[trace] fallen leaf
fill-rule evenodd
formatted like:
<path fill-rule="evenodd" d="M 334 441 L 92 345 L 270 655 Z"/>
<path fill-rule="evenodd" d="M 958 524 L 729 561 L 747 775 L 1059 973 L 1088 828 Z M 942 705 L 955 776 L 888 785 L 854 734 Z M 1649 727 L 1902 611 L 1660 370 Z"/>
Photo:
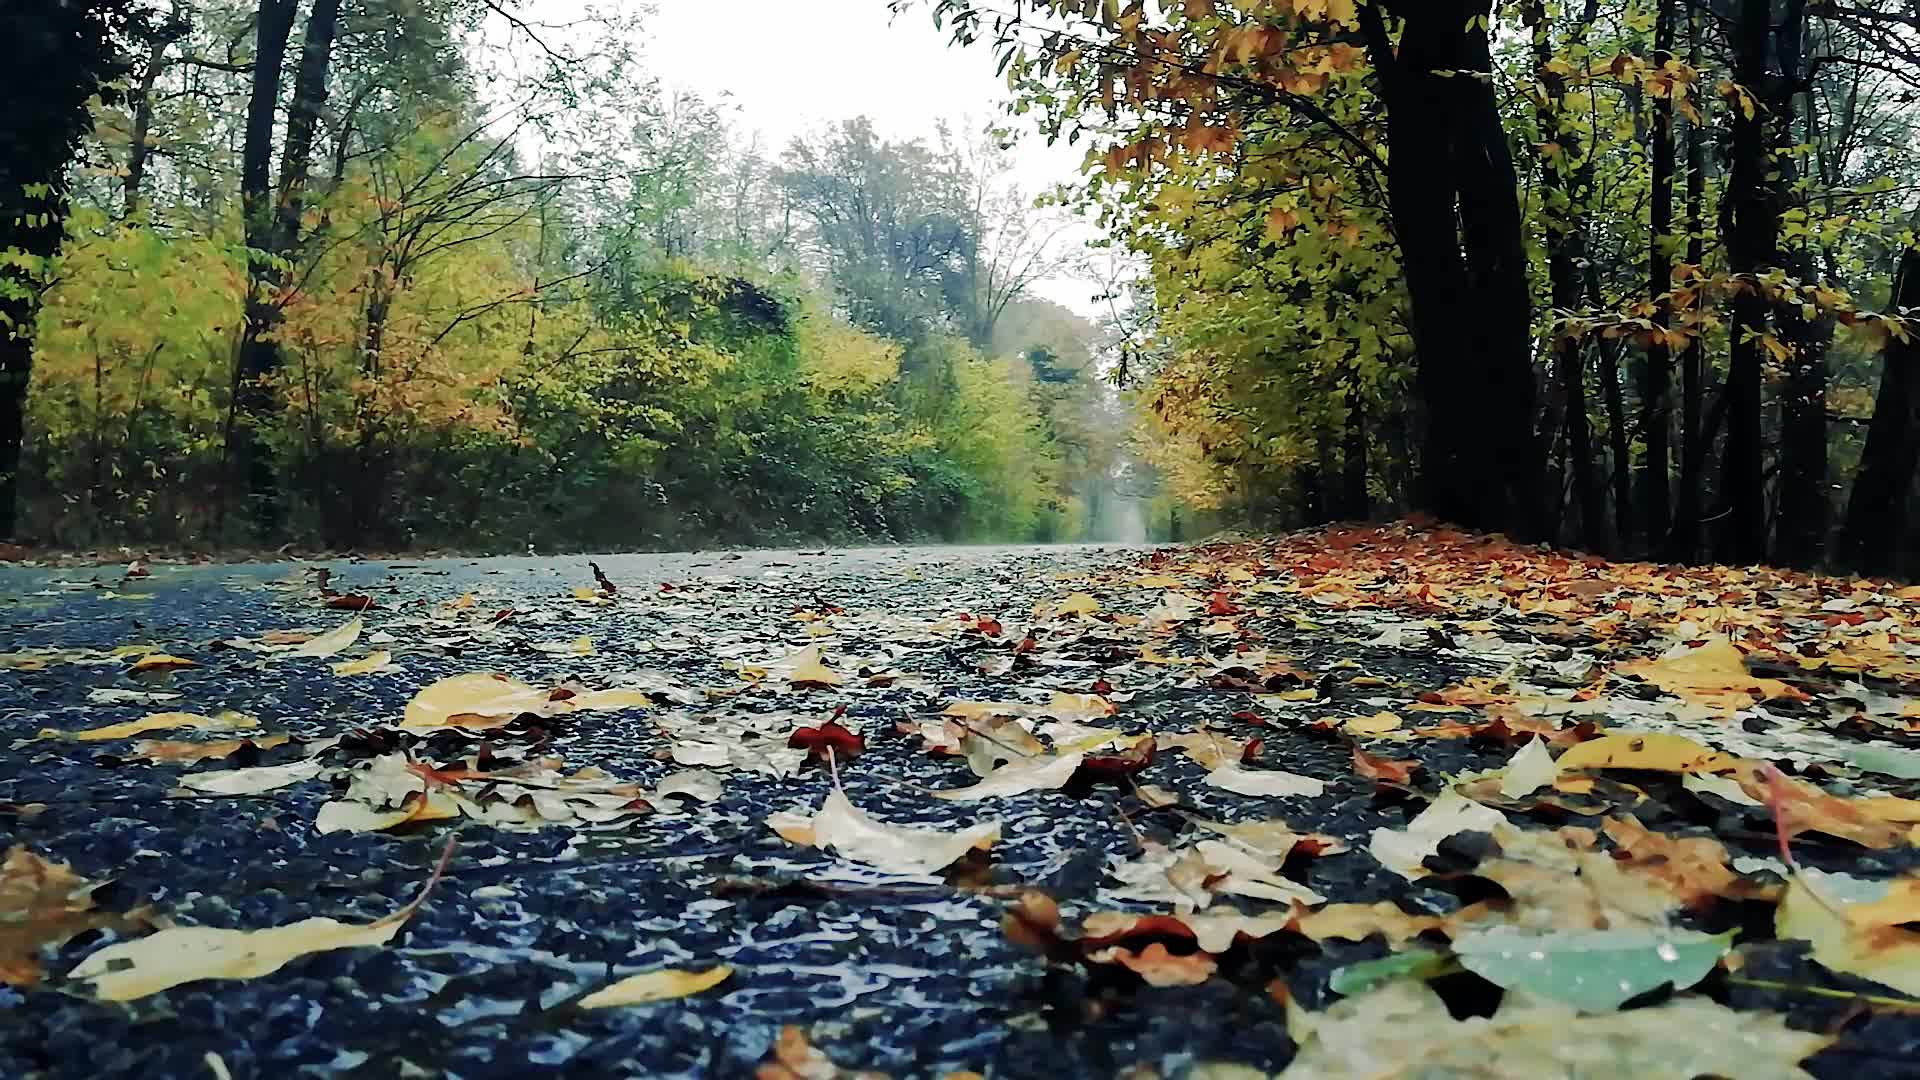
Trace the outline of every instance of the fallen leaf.
<path fill-rule="evenodd" d="M 143 911 L 123 915 L 95 910 L 91 893 L 98 883 L 83 879 L 66 864 L 49 861 L 20 844 L 10 848 L 0 866 L 0 983 L 21 987 L 37 985 L 45 973 L 39 957 L 43 947 L 57 946 L 87 931 L 105 927 L 125 931 L 146 925 L 148 916 Z"/>
<path fill-rule="evenodd" d="M 259 794 L 317 777 L 324 767 L 322 762 L 310 759 L 289 764 L 214 771 L 189 774 L 180 778 L 181 785 L 193 791 L 208 794 L 235 796 Z"/>
<path fill-rule="evenodd" d="M 1403 719 L 1398 715 L 1389 711 L 1383 711 L 1370 716 L 1349 718 L 1343 721 L 1341 726 L 1348 734 L 1358 737 L 1380 736 L 1399 729 Z"/>
<path fill-rule="evenodd" d="M 1381 901 L 1370 904 L 1344 903 L 1329 904 L 1317 910 L 1297 915 L 1294 927 L 1303 935 L 1316 942 L 1332 939 L 1362 941 L 1377 933 L 1391 944 L 1399 945 L 1427 931 L 1443 928 L 1445 920 L 1435 916 L 1409 915 L 1391 902 Z"/>
<path fill-rule="evenodd" d="M 783 1028 L 770 1053 L 770 1060 L 760 1065 L 755 1072 L 755 1080 L 889 1080 L 885 1074 L 871 1071 L 849 1071 L 840 1068 L 822 1051 L 812 1045 L 799 1027 L 790 1025 Z"/>
<path fill-rule="evenodd" d="M 1507 823 L 1505 816 L 1499 811 L 1472 801 L 1448 789 L 1411 821 L 1404 831 L 1377 827 L 1371 834 L 1369 850 L 1382 865 L 1409 879 L 1416 879 L 1428 874 L 1422 864 L 1426 858 L 1436 853 L 1441 842 L 1458 833 L 1468 831 L 1490 831 Z"/>
<path fill-rule="evenodd" d="M 381 672 L 390 669 L 391 653 L 383 650 L 374 652 L 360 659 L 338 663 L 331 665 L 334 674 L 340 676 L 351 676 Z"/>
<path fill-rule="evenodd" d="M 69 981 L 86 982 L 96 998 L 107 1001 L 131 1001 L 186 983 L 209 979 L 249 979 L 269 974 L 302 956 L 334 949 L 376 947 L 388 942 L 425 901 L 443 873 L 454 846 L 449 842 L 436 867 L 416 898 L 391 915 L 369 924 L 344 924 L 329 918 L 311 918 L 287 925 L 253 931 L 206 927 L 172 927 L 133 941 L 112 944 L 88 954 L 67 976 Z"/>
<path fill-rule="evenodd" d="M 1518 990 L 1593 1013 L 1616 1009 L 1628 999 L 1669 984 L 1676 990 L 1688 989 L 1709 973 L 1731 946 L 1732 932 L 1715 936 L 1693 931 L 1633 927 L 1620 929 L 1536 931 L 1507 925 L 1454 934 L 1451 949 L 1465 968 L 1508 990 Z"/>
<path fill-rule="evenodd" d="M 1509 760 L 1501 780 L 1500 793 L 1505 798 L 1518 799 L 1539 789 L 1553 784 L 1559 773 L 1559 768 L 1549 752 L 1545 741 L 1537 737 L 1531 739 Z"/>
<path fill-rule="evenodd" d="M 228 757 L 246 747 L 264 751 L 290 742 L 290 736 L 282 734 L 255 737 L 207 741 L 173 740 L 143 740 L 134 744 L 131 753 L 158 763 L 190 764 L 205 760 Z"/>
<path fill-rule="evenodd" d="M 864 738 L 844 727 L 834 720 L 828 720 L 817 726 L 803 726 L 794 731 L 789 737 L 787 745 L 791 748 L 805 749 L 811 757 L 823 762 L 827 761 L 829 748 L 837 760 L 843 761 L 855 758 L 864 750 Z"/>
<path fill-rule="evenodd" d="M 259 722 L 256 718 L 229 711 L 214 717 L 182 712 L 168 712 L 151 714 L 140 720 L 68 733 L 42 728 L 37 737 L 43 739 L 63 739 L 75 741 L 105 741 L 129 738 L 152 731 L 185 728 L 214 731 L 227 731 L 257 727 Z"/>
<path fill-rule="evenodd" d="M 1206 982 L 1217 970 L 1217 964 L 1212 956 L 1204 952 L 1174 954 L 1162 943 L 1154 942 L 1137 952 L 1118 946 L 1111 946 L 1088 957 L 1096 962 L 1115 962 L 1135 972 L 1150 986 L 1160 987 L 1196 985 Z"/>
<path fill-rule="evenodd" d="M 1423 767 L 1418 760 L 1394 760 L 1371 755 L 1356 747 L 1352 748 L 1351 753 L 1356 773 L 1362 777 L 1384 783 L 1405 784 L 1411 783 L 1414 774 Z"/>
<path fill-rule="evenodd" d="M 1683 736 L 1665 733 L 1634 733 L 1608 735 L 1577 744 L 1563 753 L 1556 762 L 1559 773 L 1577 769 L 1633 769 L 1681 773 L 1709 773 L 1727 771 L 1740 763 L 1738 758 L 1718 752 Z"/>
<path fill-rule="evenodd" d="M 285 655 L 296 657 L 325 658 L 337 654 L 356 642 L 364 629 L 364 619 L 356 616 L 335 629 L 314 637 L 288 651 Z"/>
<path fill-rule="evenodd" d="M 1049 756 L 1012 762 L 997 769 L 979 783 L 968 787 L 940 790 L 932 793 L 934 797 L 947 800 L 968 801 L 1021 794 L 1034 791 L 1056 789 L 1067 782 L 1079 768 L 1083 760 L 1082 754 L 1069 754 L 1061 756 Z"/>
<path fill-rule="evenodd" d="M 1265 769 L 1247 769 L 1236 763 L 1230 763 L 1209 771 L 1205 780 L 1209 785 L 1244 795 L 1253 796 L 1286 797 L 1290 796 L 1317 797 L 1325 791 L 1324 781 L 1285 771 Z"/>
<path fill-rule="evenodd" d="M 1805 700 L 1807 695 L 1781 680 L 1756 678 L 1747 671 L 1744 655 L 1729 638 L 1720 635 L 1699 646 L 1656 659 L 1628 662 L 1616 665 L 1614 670 L 1622 674 L 1635 675 L 1683 699 L 1726 713 L 1750 707 L 1760 701 L 1783 697 Z"/>
<path fill-rule="evenodd" d="M 1685 996 L 1646 1008 L 1586 1017 L 1554 1003 L 1509 996 L 1494 1016 L 1456 1019 L 1439 995 L 1422 983 L 1397 979 L 1358 997 L 1343 999 L 1318 1015 L 1290 1011 L 1288 1027 L 1300 1047 L 1285 1074 L 1327 1080 L 1398 1077 L 1451 1078 L 1482 1080 L 1538 1080 L 1541 1076 L 1632 1077 L 1641 1080 L 1692 1080 L 1699 1076 L 1724 1076 L 1752 1080 L 1809 1080 L 1797 1063 L 1834 1042 L 1834 1037 L 1793 1030 L 1777 1014 L 1734 1011 L 1705 998 Z"/>
<path fill-rule="evenodd" d="M 984 850 L 1000 839 L 1000 823 L 988 822 L 955 832 L 881 824 L 854 807 L 838 788 L 829 794 L 818 812 L 810 816 L 787 812 L 770 815 L 767 824 L 789 842 L 826 849 L 849 859 L 900 874 L 930 874 L 938 872 L 976 848 Z"/>
<path fill-rule="evenodd" d="M 1828 969 L 1864 978 L 1920 998 L 1920 933 L 1906 927 L 1920 921 L 1920 879 L 1910 876 L 1883 883 L 1868 883 L 1879 895 L 1873 899 L 1855 900 L 1829 894 L 1838 890 L 1825 887 L 1816 895 L 1805 876 L 1796 874 L 1791 878 L 1775 917 L 1775 935 L 1781 939 L 1810 941 L 1813 959 Z"/>
<path fill-rule="evenodd" d="M 664 969 L 629 976 L 585 996 L 575 1003 L 580 1007 L 589 1009 L 645 1004 L 691 996 L 715 987 L 729 978 L 734 970 L 729 966 L 722 965 L 703 971 Z"/>
<path fill-rule="evenodd" d="M 419 691 L 405 706 L 401 727 L 420 728 L 448 726 L 489 727 L 504 725 L 521 714 L 551 715 L 572 710 L 575 706 L 567 701 L 554 701 L 551 693 L 499 674 L 479 672 L 453 676 L 436 681 Z"/>
<path fill-rule="evenodd" d="M 130 670 L 135 671 L 146 671 L 160 669 L 171 669 L 198 666 L 196 661 L 178 656 L 155 652 L 142 656 L 132 664 Z"/>

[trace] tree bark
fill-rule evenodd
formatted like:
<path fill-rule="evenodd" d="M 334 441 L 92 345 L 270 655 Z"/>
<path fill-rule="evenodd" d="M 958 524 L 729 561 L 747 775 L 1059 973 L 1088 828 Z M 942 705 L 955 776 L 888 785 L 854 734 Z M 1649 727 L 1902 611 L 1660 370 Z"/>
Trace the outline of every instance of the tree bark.
<path fill-rule="evenodd" d="M 1671 246 L 1674 158 L 1673 103 L 1670 95 L 1653 99 L 1651 136 L 1649 149 L 1651 172 L 1648 286 L 1656 335 L 1647 348 L 1640 389 L 1641 435 L 1646 451 L 1641 477 L 1639 519 L 1648 551 L 1663 541 L 1670 527 L 1670 415 L 1671 353 L 1663 334 L 1672 325 L 1672 269 Z M 1661 66 L 1672 60 L 1676 0 L 1660 0 L 1656 18 L 1653 63 Z"/>
<path fill-rule="evenodd" d="M 295 14 L 295 0 L 260 0 L 256 21 L 254 68 L 242 150 L 241 191 L 245 237 L 250 267 L 244 326 L 236 357 L 225 436 L 229 473 L 229 499 L 238 491 L 249 499 L 248 518 L 262 535 L 273 531 L 278 525 L 278 495 L 272 459 L 262 440 L 262 429 L 275 410 L 269 378 L 277 365 L 277 348 L 270 338 L 279 316 L 272 259 L 276 221 L 272 200 L 270 169 L 283 64 Z"/>
<path fill-rule="evenodd" d="M 1774 558 L 1785 565 L 1806 569 L 1818 564 L 1827 543 L 1832 514 L 1829 481 L 1827 413 L 1828 350 L 1834 333 L 1833 319 L 1808 309 L 1798 297 L 1780 301 L 1774 313 L 1781 337 L 1792 351 L 1783 390 L 1778 504 Z M 1772 111 L 1775 145 L 1794 145 L 1791 102 L 1803 91 L 1809 95 L 1807 142 L 1813 143 L 1811 91 L 1805 76 L 1803 9 L 1797 4 L 1788 4 L 1785 21 L 1777 25 L 1775 51 L 1784 70 L 1778 104 Z M 1787 268 L 1801 287 L 1813 284 L 1819 279 L 1810 237 L 1803 237 L 1787 260 Z M 1781 154 L 1777 159 L 1780 189 L 1805 208 L 1793 154 Z"/>
<path fill-rule="evenodd" d="M 1698 558 L 1702 479 L 1710 442 L 1702 428 L 1705 370 L 1704 344 L 1697 331 L 1689 337 L 1681 362 L 1681 467 L 1673 521 L 1665 541 L 1665 558 L 1686 563 Z M 1688 235 L 1686 262 L 1698 268 L 1704 258 L 1705 112 L 1710 104 L 1704 98 L 1698 102 L 1702 122 L 1690 122 L 1687 130 L 1686 205 Z M 1690 6 L 1688 15 L 1689 65 L 1698 70 L 1701 60 L 1701 12 Z M 1696 294 L 1692 304 L 1701 302 Z"/>
<path fill-rule="evenodd" d="M 1770 0 L 1740 0 L 1728 37 L 1732 48 L 1734 82 L 1752 98 L 1732 104 L 1729 173 L 1722 208 L 1729 268 L 1741 285 L 1732 302 L 1727 439 L 1723 457 L 1721 491 L 1727 505 L 1714 550 L 1721 561 L 1740 564 L 1764 562 L 1767 553 L 1762 434 L 1761 430 L 1763 339 L 1768 333 L 1768 303 L 1757 276 L 1776 261 L 1779 210 L 1769 176 L 1766 104 L 1769 100 L 1769 55 L 1773 38 Z"/>
<path fill-rule="evenodd" d="M 1529 540 L 1539 534 L 1541 469 L 1532 428 L 1534 404 L 1530 300 L 1516 176 L 1490 79 L 1467 75 L 1492 71 L 1487 33 L 1475 21 L 1489 15 L 1489 0 L 1402 0 L 1391 7 L 1403 26 L 1396 55 L 1379 9 L 1370 2 L 1361 8 L 1362 22 L 1388 111 L 1388 198 L 1409 293 L 1419 395 L 1424 406 L 1419 503 L 1434 515 L 1477 529 L 1504 529 Z"/>
<path fill-rule="evenodd" d="M 1569 317 L 1580 307 L 1584 289 L 1580 266 L 1586 257 L 1588 226 L 1585 204 L 1593 173 L 1577 133 L 1561 123 L 1567 79 L 1552 67 L 1551 24 L 1543 4 L 1536 3 L 1529 11 L 1536 76 L 1545 92 L 1535 114 L 1541 141 L 1538 163 L 1541 177 L 1543 227 L 1548 264 L 1551 303 L 1558 317 Z M 1555 328 L 1551 338 L 1554 376 L 1561 393 L 1569 460 L 1580 517 L 1579 544 L 1589 551 L 1609 551 L 1604 509 L 1594 475 L 1590 423 L 1586 405 L 1583 337 Z"/>
<path fill-rule="evenodd" d="M 1874 412 L 1835 551 L 1835 561 L 1862 574 L 1890 577 L 1915 568 L 1911 557 L 1903 567 L 1902 558 L 1911 525 L 1916 473 L 1920 471 L 1920 325 L 1920 259 L 1920 245 L 1904 250 L 1895 282 L 1892 308 L 1910 320 L 1907 340 L 1892 336 L 1886 344 Z"/>

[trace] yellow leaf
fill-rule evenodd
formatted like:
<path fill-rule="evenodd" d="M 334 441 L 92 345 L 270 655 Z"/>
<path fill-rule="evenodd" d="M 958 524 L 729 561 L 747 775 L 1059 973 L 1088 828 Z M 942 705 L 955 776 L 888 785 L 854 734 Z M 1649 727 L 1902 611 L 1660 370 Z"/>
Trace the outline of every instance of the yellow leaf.
<path fill-rule="evenodd" d="M 77 741 L 103 741 L 129 738 L 152 731 L 187 727 L 203 730 L 234 730 L 258 726 L 258 719 L 228 710 L 215 717 L 183 712 L 167 712 L 151 714 L 140 720 L 70 733 L 65 733 L 52 729 L 42 729 L 37 736 L 43 739 L 65 739 Z"/>
<path fill-rule="evenodd" d="M 348 676 L 373 673 L 384 670 L 390 665 L 391 653 L 383 650 L 374 652 L 358 660 L 336 663 L 331 666 L 334 673 L 341 676 Z"/>
<path fill-rule="evenodd" d="M 165 653 L 150 653 L 135 661 L 130 670 L 137 671 L 198 666 L 195 661 Z"/>
<path fill-rule="evenodd" d="M 289 651 L 289 656 L 323 658 L 337 654 L 357 641 L 363 629 L 364 623 L 361 617 L 355 616 L 336 629 L 319 635 Z"/>
<path fill-rule="evenodd" d="M 643 973 L 625 978 L 586 996 L 577 1003 L 581 1008 L 600 1008 L 644 1004 L 690 996 L 712 988 L 730 977 L 733 969 L 725 964 L 703 971 L 666 969 Z"/>
<path fill-rule="evenodd" d="M 1681 698 L 1728 713 L 1751 706 L 1758 701 L 1784 697 L 1805 700 L 1806 694 L 1779 680 L 1753 677 L 1746 669 L 1744 656 L 1730 639 L 1723 636 L 1676 656 L 1618 664 L 1614 670 L 1624 674 L 1635 675 Z"/>
<path fill-rule="evenodd" d="M 323 951 L 381 946 L 391 939 L 425 899 L 445 867 L 445 856 L 417 898 L 393 914 L 369 924 L 344 924 L 329 918 L 311 918 L 287 925 L 254 931 L 207 927 L 172 927 L 138 940 L 113 944 L 90 953 L 68 975 L 69 981 L 89 981 L 97 999 L 109 1001 L 130 1001 L 186 983 L 209 979 L 247 979 L 269 974 L 302 956 Z"/>
<path fill-rule="evenodd" d="M 1391 711 L 1382 711 L 1371 716 L 1350 718 L 1343 723 L 1343 728 L 1350 734 L 1357 736 L 1379 736 L 1395 730 L 1401 726 L 1402 718 Z"/>
<path fill-rule="evenodd" d="M 552 700 L 551 693 L 497 674 L 481 672 L 454 676 L 437 681 L 424 688 L 406 705 L 401 726 L 412 728 L 449 726 L 498 727 L 525 713 L 552 715 L 572 710 L 569 702 Z"/>
<path fill-rule="evenodd" d="M 1726 771 L 1738 765 L 1740 759 L 1713 750 L 1684 736 L 1662 733 L 1610 735 L 1580 743 L 1566 751 L 1554 764 L 1562 772 L 1571 769 L 1634 769 L 1682 773 L 1709 773 Z"/>
<path fill-rule="evenodd" d="M 1077 592 L 1070 595 L 1056 605 L 1053 610 L 1054 617 L 1070 615 L 1089 617 L 1099 612 L 1100 607 L 1096 599 L 1086 592 Z"/>

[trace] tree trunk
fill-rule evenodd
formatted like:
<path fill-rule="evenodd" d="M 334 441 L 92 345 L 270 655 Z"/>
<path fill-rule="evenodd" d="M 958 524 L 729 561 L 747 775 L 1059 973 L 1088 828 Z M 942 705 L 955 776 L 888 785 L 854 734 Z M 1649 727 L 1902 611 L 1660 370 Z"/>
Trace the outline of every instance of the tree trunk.
<path fill-rule="evenodd" d="M 1366 521 L 1371 515 L 1368 487 L 1368 440 L 1366 426 L 1365 399 L 1357 385 L 1350 381 L 1346 394 L 1346 411 L 1342 442 L 1342 518 L 1354 521 Z"/>
<path fill-rule="evenodd" d="M 1604 405 L 1608 418 L 1610 454 L 1613 462 L 1611 481 L 1617 530 L 1616 541 L 1623 548 L 1631 543 L 1634 516 L 1631 503 L 1630 444 L 1620 371 L 1620 347 L 1617 340 L 1602 338 L 1598 344 L 1600 356 L 1599 372 Z"/>
<path fill-rule="evenodd" d="M 1665 542 L 1665 558 L 1686 563 L 1698 559 L 1702 480 L 1710 443 L 1701 426 L 1706 371 L 1704 345 L 1697 331 L 1689 337 L 1681 362 L 1681 466 L 1674 518 Z M 1687 130 L 1686 203 L 1688 237 L 1686 262 L 1698 268 L 1704 259 L 1705 111 L 1709 104 L 1704 98 L 1696 104 L 1702 112 L 1701 122 L 1690 122 Z M 1701 15 L 1697 8 L 1688 8 L 1689 65 L 1698 70 L 1701 60 Z M 1696 294 L 1693 305 L 1701 303 Z"/>
<path fill-rule="evenodd" d="M 136 72 L 134 85 L 127 95 L 126 105 L 130 111 L 129 147 L 125 174 L 122 179 L 123 195 L 122 219 L 132 219 L 141 207 L 146 166 L 151 156 L 150 138 L 153 115 L 153 91 L 165 66 L 165 54 L 173 39 L 171 34 L 158 36 L 152 41 Z M 176 24 L 184 17 L 181 3 L 175 2 L 173 9 L 173 19 Z"/>
<path fill-rule="evenodd" d="M 1828 469 L 1827 390 L 1828 352 L 1834 333 L 1834 320 L 1817 312 L 1811 317 L 1798 297 L 1779 302 L 1774 313 L 1783 340 L 1792 351 L 1782 395 L 1782 421 L 1775 558 L 1786 565 L 1808 570 L 1819 563 L 1827 541 L 1832 516 Z M 1778 25 L 1776 53 L 1785 72 L 1778 106 L 1773 110 L 1774 145 L 1793 146 L 1791 102 L 1801 91 L 1809 91 L 1807 143 L 1816 141 L 1812 120 L 1814 104 L 1803 74 L 1806 63 L 1799 5 L 1788 5 L 1787 20 Z M 1819 275 L 1809 237 L 1803 237 L 1787 260 L 1787 269 L 1802 287 L 1814 284 Z M 1780 171 L 1779 189 L 1802 207 L 1807 207 L 1793 154 L 1780 154 L 1774 167 Z"/>
<path fill-rule="evenodd" d="M 273 462 L 262 440 L 262 429 L 275 411 L 270 379 L 278 364 L 277 345 L 269 338 L 280 316 L 275 289 L 278 279 L 271 260 L 276 224 L 270 179 L 275 124 L 284 57 L 295 14 L 295 0 L 260 0 L 257 16 L 254 67 L 242 152 L 241 191 L 246 245 L 249 250 L 250 271 L 244 325 L 236 359 L 226 430 L 226 451 L 230 469 L 229 492 L 244 492 L 250 503 L 248 519 L 263 537 L 277 530 L 279 519 L 278 495 Z"/>
<path fill-rule="evenodd" d="M 1765 561 L 1767 548 L 1762 435 L 1762 369 L 1769 305 L 1757 277 L 1776 262 L 1779 210 L 1769 173 L 1766 103 L 1774 96 L 1769 93 L 1769 54 L 1773 38 L 1770 0 L 1741 0 L 1730 30 L 1734 81 L 1753 99 L 1736 101 L 1730 109 L 1732 135 L 1727 186 L 1722 205 L 1729 268 L 1743 286 L 1732 301 L 1727 440 L 1722 461 L 1721 492 L 1727 506 L 1714 548 L 1720 561 L 1741 564 Z"/>
<path fill-rule="evenodd" d="M 1835 552 L 1835 562 L 1863 574 L 1888 577 L 1913 569 L 1912 559 L 1901 565 L 1911 518 L 1916 473 L 1920 471 L 1920 333 L 1910 331 L 1906 340 L 1891 336 L 1886 344 L 1875 408 Z M 1920 320 L 1920 245 L 1905 249 L 1896 278 L 1892 307 L 1910 320 Z"/>
<path fill-rule="evenodd" d="M 1410 320 L 1417 356 L 1417 386 L 1424 409 L 1419 502 L 1424 510 L 1469 527 L 1510 531 L 1526 539 L 1539 535 L 1539 463 L 1532 431 L 1534 402 L 1530 304 L 1517 182 L 1491 81 L 1458 73 L 1491 71 L 1488 35 L 1473 22 L 1489 13 L 1489 0 L 1402 0 L 1392 8 L 1404 23 L 1396 56 L 1379 9 L 1368 3 L 1360 12 L 1388 112 L 1388 195 L 1410 299 Z"/>
<path fill-rule="evenodd" d="M 1663 334 L 1671 325 L 1672 252 L 1671 246 L 1674 156 L 1673 103 L 1670 95 L 1653 98 L 1650 155 L 1651 174 L 1648 287 L 1654 310 L 1651 318 L 1657 332 L 1647 348 L 1640 389 L 1641 435 L 1646 451 L 1641 479 L 1639 521 L 1649 551 L 1664 540 L 1669 528 L 1671 454 L 1669 400 L 1671 377 L 1671 353 Z M 1653 62 L 1662 66 L 1672 59 L 1676 0 L 1660 0 L 1656 18 Z"/>
<path fill-rule="evenodd" d="M 1593 173 L 1576 131 L 1561 123 L 1567 79 L 1552 67 L 1551 23 L 1542 3 L 1529 9 L 1536 76 L 1545 92 L 1535 114 L 1542 144 L 1538 160 L 1542 189 L 1542 217 L 1552 305 L 1557 319 L 1569 318 L 1581 305 L 1583 290 L 1581 266 L 1586 256 L 1588 226 L 1585 202 Z M 1606 519 L 1593 473 L 1590 422 L 1586 409 L 1582 336 L 1557 326 L 1550 332 L 1555 381 L 1559 384 L 1576 501 L 1580 511 L 1579 544 L 1590 551 L 1607 551 Z"/>

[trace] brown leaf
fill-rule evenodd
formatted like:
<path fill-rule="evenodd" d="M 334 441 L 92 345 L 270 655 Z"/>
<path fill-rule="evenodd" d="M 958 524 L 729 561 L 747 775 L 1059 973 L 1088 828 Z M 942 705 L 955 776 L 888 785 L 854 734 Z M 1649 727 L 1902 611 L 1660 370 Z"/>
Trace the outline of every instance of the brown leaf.
<path fill-rule="evenodd" d="M 67 864 L 50 862 L 22 846 L 13 846 L 0 864 L 0 982 L 15 986 L 37 985 L 44 973 L 38 955 L 42 947 L 62 943 L 86 931 L 97 928 L 129 929 L 150 924 L 147 912 L 138 910 L 124 915 L 94 910 L 91 891 L 97 885 L 75 874 Z"/>
<path fill-rule="evenodd" d="M 887 1074 L 867 1070 L 851 1071 L 840 1068 L 822 1051 L 811 1044 L 803 1030 L 797 1026 L 789 1025 L 784 1027 L 769 1055 L 769 1060 L 760 1065 L 755 1073 L 756 1080 L 888 1080 Z"/>
<path fill-rule="evenodd" d="M 1418 760 L 1397 760 L 1375 757 L 1354 746 L 1351 751 L 1355 770 L 1360 776 L 1380 782 L 1402 784 L 1410 783 L 1414 774 L 1423 767 Z"/>

